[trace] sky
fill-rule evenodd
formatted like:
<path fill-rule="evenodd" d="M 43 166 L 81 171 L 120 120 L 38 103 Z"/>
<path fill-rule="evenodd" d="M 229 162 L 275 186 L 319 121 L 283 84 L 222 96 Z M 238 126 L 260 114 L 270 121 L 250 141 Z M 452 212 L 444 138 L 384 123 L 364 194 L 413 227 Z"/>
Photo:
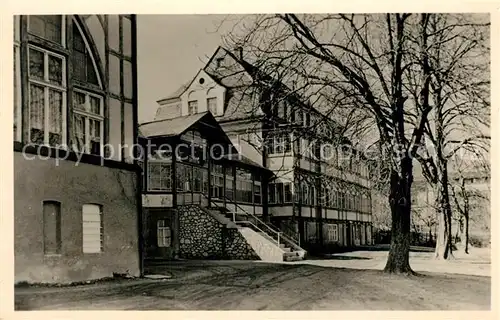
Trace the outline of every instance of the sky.
<path fill-rule="evenodd" d="M 217 28 L 226 17 L 222 15 L 138 15 L 137 20 L 138 80 L 139 122 L 145 122 L 153 119 L 157 108 L 157 100 L 167 96 L 193 77 L 205 64 L 221 43 L 221 35 L 231 30 L 231 23 L 223 23 L 217 33 Z"/>

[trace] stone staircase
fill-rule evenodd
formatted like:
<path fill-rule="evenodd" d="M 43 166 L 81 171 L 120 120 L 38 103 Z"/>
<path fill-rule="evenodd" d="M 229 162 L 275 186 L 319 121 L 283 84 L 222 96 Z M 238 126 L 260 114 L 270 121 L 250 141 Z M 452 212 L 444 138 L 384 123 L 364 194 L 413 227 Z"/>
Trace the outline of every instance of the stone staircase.
<path fill-rule="evenodd" d="M 296 242 L 274 227 L 263 221 L 254 215 L 241 210 L 237 212 L 232 212 L 223 207 L 217 206 L 209 208 L 211 215 L 218 216 L 219 221 L 225 221 L 226 224 L 232 226 L 236 225 L 241 233 L 263 261 L 276 262 L 280 262 L 299 261 L 305 259 L 306 251 L 299 246 Z"/>

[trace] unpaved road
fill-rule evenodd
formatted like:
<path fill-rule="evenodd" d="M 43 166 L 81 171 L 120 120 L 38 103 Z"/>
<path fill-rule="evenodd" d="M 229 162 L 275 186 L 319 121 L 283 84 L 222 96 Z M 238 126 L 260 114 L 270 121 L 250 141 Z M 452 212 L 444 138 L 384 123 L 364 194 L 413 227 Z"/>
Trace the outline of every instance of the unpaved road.
<path fill-rule="evenodd" d="M 155 274 L 170 274 L 173 278 L 166 280 L 150 280 L 146 279 L 124 280 L 80 286 L 57 288 L 31 287 L 15 288 L 15 310 L 235 310 L 490 310 L 490 277 L 436 274 L 429 273 L 416 277 L 388 275 L 376 270 L 358 270 L 306 265 L 290 265 L 247 262 L 202 262 L 176 263 L 151 267 L 148 271 Z"/>

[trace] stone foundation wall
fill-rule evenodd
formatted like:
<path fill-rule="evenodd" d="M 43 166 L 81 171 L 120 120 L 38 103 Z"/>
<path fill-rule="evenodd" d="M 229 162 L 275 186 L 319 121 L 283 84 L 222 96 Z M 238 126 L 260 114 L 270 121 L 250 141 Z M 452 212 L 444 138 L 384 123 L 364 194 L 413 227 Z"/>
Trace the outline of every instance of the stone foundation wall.
<path fill-rule="evenodd" d="M 238 230 L 234 228 L 225 229 L 225 236 L 224 238 L 226 255 L 228 259 L 243 260 L 260 260 L 260 259 L 253 249 L 247 242 L 246 240 Z"/>
<path fill-rule="evenodd" d="M 208 213 L 196 205 L 178 206 L 179 222 L 179 254 L 180 258 L 189 259 L 227 259 L 250 260 L 258 260 L 260 259 L 236 228 L 227 228 Z"/>

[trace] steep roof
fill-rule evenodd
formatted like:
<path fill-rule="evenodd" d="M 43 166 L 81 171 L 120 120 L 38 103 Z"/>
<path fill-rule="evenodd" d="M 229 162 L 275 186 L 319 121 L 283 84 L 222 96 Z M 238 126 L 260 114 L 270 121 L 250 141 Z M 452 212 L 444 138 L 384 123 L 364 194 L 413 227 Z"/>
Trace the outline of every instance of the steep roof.
<path fill-rule="evenodd" d="M 158 102 L 172 99 L 179 98 L 185 91 L 188 88 L 192 81 L 192 79 L 183 84 L 176 90 L 170 94 L 163 98 L 158 100 Z"/>
<path fill-rule="evenodd" d="M 193 125 L 209 113 L 208 112 L 200 113 L 171 119 L 159 120 L 145 123 L 141 124 L 139 130 L 143 137 L 148 137 L 148 138 L 161 136 L 166 137 L 177 136 L 182 134 L 186 131 Z"/>

